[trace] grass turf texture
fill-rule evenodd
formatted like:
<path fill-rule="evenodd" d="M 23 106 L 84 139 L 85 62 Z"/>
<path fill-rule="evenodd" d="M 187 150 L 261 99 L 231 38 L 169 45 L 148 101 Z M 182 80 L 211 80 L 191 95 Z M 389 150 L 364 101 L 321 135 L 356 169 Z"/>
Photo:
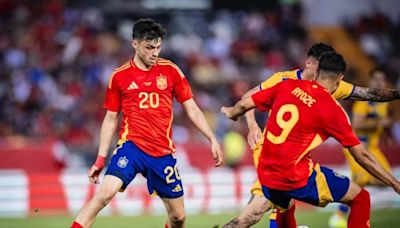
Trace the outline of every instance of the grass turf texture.
<path fill-rule="evenodd" d="M 98 217 L 92 228 L 104 228 L 135 227 L 155 228 L 164 227 L 166 216 L 131 216 L 127 217 L 121 216 L 116 216 L 114 217 Z M 69 227 L 73 219 L 72 217 L 67 217 L 51 216 L 47 217 L 43 216 L 34 216 L 36 217 L 22 218 L 0 218 L 0 227 L 9 228 L 31 227 L 46 228 Z M 236 214 L 222 214 L 220 215 L 191 215 L 187 217 L 186 224 L 188 228 L 193 228 L 212 227 L 218 224 L 222 224 L 233 218 Z M 386 209 L 382 210 L 377 210 L 372 212 L 371 227 L 400 227 L 400 209 Z M 327 222 L 332 212 L 305 211 L 296 213 L 297 221 L 299 225 L 306 225 L 312 228 L 327 227 Z M 263 220 L 258 224 L 252 227 L 262 228 L 268 227 L 268 220 L 267 216 L 264 216 Z"/>

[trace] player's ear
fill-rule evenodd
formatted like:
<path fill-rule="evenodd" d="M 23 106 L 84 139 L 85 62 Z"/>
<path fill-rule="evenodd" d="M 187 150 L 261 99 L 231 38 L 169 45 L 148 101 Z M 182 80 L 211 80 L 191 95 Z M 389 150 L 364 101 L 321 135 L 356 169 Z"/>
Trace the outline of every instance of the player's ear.
<path fill-rule="evenodd" d="M 138 46 L 138 41 L 135 39 L 134 39 L 131 44 L 134 49 L 136 50 Z"/>

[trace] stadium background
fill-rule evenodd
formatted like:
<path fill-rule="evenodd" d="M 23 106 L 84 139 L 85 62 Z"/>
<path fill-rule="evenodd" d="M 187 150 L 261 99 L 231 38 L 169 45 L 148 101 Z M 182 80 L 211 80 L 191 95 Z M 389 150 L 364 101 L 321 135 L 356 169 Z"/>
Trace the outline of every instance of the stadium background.
<path fill-rule="evenodd" d="M 227 167 L 212 169 L 212 159 L 208 156 L 208 144 L 186 117 L 179 105 L 175 105 L 174 139 L 177 145 L 178 165 L 185 185 L 187 214 L 204 214 L 217 215 L 238 212 L 248 202 L 250 185 L 255 178 L 250 151 L 246 144 L 247 129 L 244 120 L 233 123 L 219 115 L 221 105 L 233 104 L 245 92 L 274 72 L 302 67 L 307 49 L 316 41 L 327 42 L 344 55 L 349 65 L 345 80 L 360 85 L 367 86 L 368 72 L 375 66 L 384 65 L 389 69 L 393 88 L 400 89 L 400 4 L 396 0 L 368 1 L 290 0 L 256 1 L 198 0 L 189 1 L 179 0 L 104 0 L 72 1 L 50 0 L 46 1 L 0 0 L 0 163 L 0 227 L 12 227 L 5 222 L 11 217 L 29 218 L 52 215 L 73 215 L 96 189 L 87 182 L 86 171 L 96 157 L 100 124 L 104 114 L 102 105 L 105 88 L 110 72 L 133 54 L 130 45 L 132 24 L 140 17 L 151 17 L 167 26 L 168 34 L 160 55 L 177 63 L 189 79 L 196 99 L 225 148 Z M 148 198 L 143 179 L 139 178 L 124 193 L 119 195 L 101 214 L 107 216 L 155 215 L 165 213 L 158 198 Z M 387 130 L 381 144 L 398 178 L 400 175 L 400 132 L 400 102 L 391 102 L 390 107 L 394 117 L 393 125 Z M 349 174 L 340 148 L 334 140 L 330 140 L 314 152 L 315 159 Z M 400 198 L 389 189 L 369 188 L 372 192 L 373 208 L 395 211 L 400 207 Z M 265 120 L 264 114 L 256 113 L 261 126 Z M 352 103 L 345 101 L 342 105 L 349 111 Z M 393 217 L 394 223 L 400 225 L 400 219 Z"/>

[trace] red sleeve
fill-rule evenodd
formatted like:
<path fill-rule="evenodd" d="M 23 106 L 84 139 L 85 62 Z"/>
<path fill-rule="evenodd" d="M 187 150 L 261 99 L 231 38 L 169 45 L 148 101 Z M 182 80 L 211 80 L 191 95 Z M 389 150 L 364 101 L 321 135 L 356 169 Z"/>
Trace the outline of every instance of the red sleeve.
<path fill-rule="evenodd" d="M 181 103 L 186 102 L 184 101 L 188 100 L 193 97 L 193 95 L 189 83 L 186 78 L 181 71 L 176 65 L 174 65 L 171 70 L 174 81 L 173 90 L 173 94 L 177 101 Z"/>
<path fill-rule="evenodd" d="M 259 109 L 261 111 L 267 111 L 270 109 L 271 109 L 275 96 L 277 90 L 281 83 L 279 83 L 279 84 L 264 90 L 262 90 L 256 93 L 251 96 L 258 110 Z"/>
<path fill-rule="evenodd" d="M 115 75 L 112 75 L 108 86 L 106 90 L 106 93 L 104 102 L 103 107 L 108 110 L 112 111 L 119 112 L 121 107 L 121 95 L 120 91 L 118 87 L 118 82 L 117 84 Z"/>
<path fill-rule="evenodd" d="M 340 143 L 345 147 L 355 146 L 360 144 L 359 140 L 353 131 L 351 126 L 350 121 L 347 115 L 339 103 L 329 102 L 332 108 L 328 108 L 324 110 L 333 110 L 331 111 L 326 111 L 321 114 L 330 117 L 325 120 L 324 128 L 328 135 L 333 137 Z"/>

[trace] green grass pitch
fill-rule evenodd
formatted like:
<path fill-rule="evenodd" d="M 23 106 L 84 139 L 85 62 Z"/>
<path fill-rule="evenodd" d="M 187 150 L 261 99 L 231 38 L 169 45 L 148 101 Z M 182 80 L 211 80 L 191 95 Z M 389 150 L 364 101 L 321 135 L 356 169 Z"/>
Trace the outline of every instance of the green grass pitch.
<path fill-rule="evenodd" d="M 137 228 L 143 227 L 146 228 L 157 228 L 164 227 L 165 216 L 132 216 L 128 217 L 118 216 L 113 217 L 98 217 L 92 228 L 120 228 L 128 227 Z M 12 228 L 35 227 L 46 228 L 69 227 L 73 219 L 72 217 L 49 216 L 49 217 L 40 216 L 21 219 L 13 218 L 0 218 L 0 228 Z M 189 228 L 195 228 L 212 227 L 218 224 L 222 224 L 228 221 L 237 214 L 222 214 L 220 215 L 188 215 L 186 222 L 186 226 Z M 377 210 L 372 212 L 371 227 L 400 227 L 400 209 L 386 209 L 382 210 Z M 332 212 L 308 211 L 298 211 L 296 214 L 298 224 L 309 226 L 311 228 L 322 228 L 327 227 L 327 221 Z M 263 219 L 259 224 L 253 226 L 257 228 L 264 228 L 268 227 L 267 215 Z"/>

